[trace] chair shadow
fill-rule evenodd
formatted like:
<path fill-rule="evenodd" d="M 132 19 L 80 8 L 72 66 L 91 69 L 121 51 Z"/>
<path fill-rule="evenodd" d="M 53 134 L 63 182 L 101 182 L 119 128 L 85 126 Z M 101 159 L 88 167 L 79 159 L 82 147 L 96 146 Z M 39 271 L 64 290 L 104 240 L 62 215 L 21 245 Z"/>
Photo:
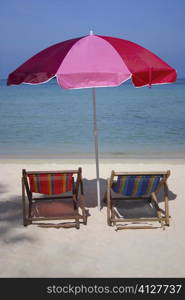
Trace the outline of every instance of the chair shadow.
<path fill-rule="evenodd" d="M 116 208 L 117 212 L 120 217 L 124 217 L 125 219 L 134 218 L 144 218 L 157 217 L 156 210 L 150 203 L 149 199 L 143 200 L 138 199 L 134 200 L 131 200 L 127 199 L 129 200 L 124 200 L 122 201 L 118 200 L 114 200 L 114 207 Z M 164 204 L 164 190 L 162 187 L 161 189 L 157 195 L 158 202 L 162 208 L 163 205 L 161 205 L 162 201 Z M 168 190 L 168 197 L 169 201 L 174 201 L 177 197 L 177 195 L 170 190 Z M 121 197 L 121 195 L 112 192 L 113 196 L 122 198 Z M 103 202 L 103 205 L 107 207 L 106 202 Z"/>
<path fill-rule="evenodd" d="M 168 190 L 168 195 L 169 201 L 174 200 L 177 198 L 177 195 L 170 190 Z M 158 199 L 159 203 L 162 202 L 163 202 L 164 188 L 162 187 L 158 194 Z"/>

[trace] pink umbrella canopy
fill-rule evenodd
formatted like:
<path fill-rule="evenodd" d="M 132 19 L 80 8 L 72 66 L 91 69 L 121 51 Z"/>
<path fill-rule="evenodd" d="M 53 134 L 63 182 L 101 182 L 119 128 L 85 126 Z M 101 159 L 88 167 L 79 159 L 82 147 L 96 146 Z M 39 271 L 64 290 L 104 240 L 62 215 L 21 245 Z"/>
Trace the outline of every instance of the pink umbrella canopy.
<path fill-rule="evenodd" d="M 56 76 L 59 85 L 66 89 L 95 87 L 114 86 L 120 85 L 131 77 L 134 86 L 138 87 L 155 84 L 170 83 L 176 81 L 176 71 L 164 61 L 150 51 L 135 43 L 118 38 L 91 34 L 90 35 L 69 40 L 56 44 L 45 49 L 28 60 L 13 72 L 9 75 L 7 83 L 8 85 L 25 83 L 36 84 L 42 83 L 47 81 Z"/>
<path fill-rule="evenodd" d="M 107 87 L 120 85 L 131 77 L 134 86 L 139 87 L 155 84 L 171 83 L 176 81 L 177 74 L 175 70 L 160 58 L 148 50 L 137 44 L 130 41 L 118 38 L 105 36 L 95 35 L 91 33 L 90 35 L 69 40 L 56 44 L 45 49 L 32 57 L 10 74 L 7 81 L 7 85 L 17 85 L 22 83 L 37 84 L 44 83 L 56 76 L 58 84 L 64 89 L 89 88 L 93 88 L 93 109 L 94 129 L 96 164 L 97 188 L 97 196 L 98 208 L 100 208 L 100 188 L 99 169 L 98 146 L 98 133 L 96 123 L 96 106 L 95 87 Z"/>

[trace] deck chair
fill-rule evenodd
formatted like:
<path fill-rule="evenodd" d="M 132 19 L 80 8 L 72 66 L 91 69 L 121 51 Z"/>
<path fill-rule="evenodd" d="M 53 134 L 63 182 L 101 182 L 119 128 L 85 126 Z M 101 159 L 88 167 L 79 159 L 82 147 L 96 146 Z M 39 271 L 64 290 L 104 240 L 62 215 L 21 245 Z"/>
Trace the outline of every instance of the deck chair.
<path fill-rule="evenodd" d="M 58 228 L 63 227 L 67 228 L 72 227 L 80 228 L 80 223 L 87 224 L 87 217 L 84 205 L 84 199 L 82 175 L 82 169 L 78 167 L 78 170 L 46 171 L 30 171 L 22 170 L 22 193 L 23 215 L 23 225 L 26 226 L 30 224 L 36 224 L 42 227 L 53 227 Z M 56 220 L 69 220 L 62 223 L 56 224 Z M 50 221 L 49 224 L 44 221 Z"/>
<path fill-rule="evenodd" d="M 116 226 L 116 230 L 125 229 L 145 229 L 161 227 L 165 230 L 165 226 L 169 226 L 169 218 L 168 191 L 167 180 L 170 175 L 170 171 L 162 172 L 118 172 L 112 171 L 111 176 L 107 181 L 107 190 L 103 201 L 107 203 L 107 222 L 109 226 Z M 164 209 L 160 208 L 158 198 L 160 193 L 160 200 L 164 201 Z M 159 226 L 155 227 L 153 222 L 159 222 Z"/>

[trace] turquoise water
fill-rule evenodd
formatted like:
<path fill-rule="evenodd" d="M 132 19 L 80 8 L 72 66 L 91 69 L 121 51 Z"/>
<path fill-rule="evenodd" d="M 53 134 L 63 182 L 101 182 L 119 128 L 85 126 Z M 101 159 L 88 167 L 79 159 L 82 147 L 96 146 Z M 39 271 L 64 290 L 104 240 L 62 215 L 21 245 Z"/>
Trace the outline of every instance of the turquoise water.
<path fill-rule="evenodd" d="M 92 101 L 92 89 L 68 90 L 61 89 L 54 80 L 44 84 L 32 86 L 23 84 L 18 86 L 14 86 L 6 87 L 6 80 L 0 80 L 0 157 L 9 156 L 36 156 L 61 157 L 64 155 L 91 155 L 94 151 Z M 179 80 L 173 84 L 139 88 L 134 88 L 130 82 L 125 83 L 119 87 L 109 88 L 96 88 L 97 112 L 97 121 L 99 136 L 99 150 L 102 156 L 133 155 L 152 155 L 158 154 L 176 156 L 185 156 L 185 80 Z"/>

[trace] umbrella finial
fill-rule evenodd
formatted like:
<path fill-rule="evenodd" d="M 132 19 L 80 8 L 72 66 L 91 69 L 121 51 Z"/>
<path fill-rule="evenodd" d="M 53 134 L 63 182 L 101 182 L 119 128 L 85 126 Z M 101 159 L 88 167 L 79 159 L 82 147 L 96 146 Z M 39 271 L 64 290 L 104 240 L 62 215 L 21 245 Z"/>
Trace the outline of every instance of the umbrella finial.
<path fill-rule="evenodd" d="M 93 35 L 94 34 L 92 29 L 91 31 L 90 29 L 90 31 L 89 35 Z"/>

